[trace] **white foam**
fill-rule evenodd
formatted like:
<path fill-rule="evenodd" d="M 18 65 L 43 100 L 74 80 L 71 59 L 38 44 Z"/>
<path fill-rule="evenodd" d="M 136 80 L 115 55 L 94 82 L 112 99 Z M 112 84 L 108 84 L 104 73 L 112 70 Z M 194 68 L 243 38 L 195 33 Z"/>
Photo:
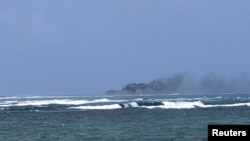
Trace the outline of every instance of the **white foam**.
<path fill-rule="evenodd" d="M 110 100 L 105 98 L 101 98 L 103 99 L 98 99 L 91 101 L 94 102 L 110 102 Z"/>
<path fill-rule="evenodd" d="M 8 100 L 4 101 L 2 101 L 1 100 L 0 105 L 10 104 L 13 104 L 19 102 L 16 100 Z"/>
<path fill-rule="evenodd" d="M 51 100 L 33 100 L 21 101 L 14 105 L 12 106 L 28 106 L 30 105 L 35 106 L 39 106 L 52 104 L 56 104 L 71 105 L 79 105 L 88 103 L 90 101 L 84 100 L 77 100 L 61 99 L 55 99 Z"/>
<path fill-rule="evenodd" d="M 164 103 L 162 104 L 164 105 L 150 106 L 139 106 L 136 101 L 143 101 L 143 99 L 142 98 L 138 98 L 131 101 L 129 100 L 111 100 L 106 98 L 102 98 L 100 99 L 89 100 L 79 99 L 27 99 L 10 99 L 0 100 L 0 108 L 2 107 L 21 106 L 41 106 L 53 104 L 66 105 L 70 105 L 75 106 L 77 107 L 72 107 L 70 108 L 77 109 L 113 109 L 122 108 L 118 103 L 123 103 L 123 108 L 131 107 L 139 107 L 151 109 L 157 108 L 168 109 L 191 109 L 197 107 L 205 108 L 216 107 L 230 107 L 249 106 L 250 108 L 250 102 L 246 103 L 221 104 L 214 104 L 206 105 L 201 101 L 204 99 L 210 99 L 208 98 L 190 98 L 192 99 L 187 98 L 167 99 L 154 99 L 151 101 L 156 101 Z M 84 104 L 90 104 L 99 103 L 107 103 L 103 105 L 97 104 L 99 105 L 84 106 Z M 220 97 L 214 97 L 217 98 L 222 98 Z M 110 105 L 108 105 L 109 102 Z"/>
<path fill-rule="evenodd" d="M 143 101 L 143 98 L 137 98 L 135 99 L 133 100 L 135 101 Z"/>
<path fill-rule="evenodd" d="M 96 99 L 88 102 L 91 103 L 96 103 L 109 102 L 124 102 L 128 100 L 111 100 L 104 98 L 100 99 Z"/>
<path fill-rule="evenodd" d="M 84 100 L 66 99 L 50 99 L 36 100 L 38 99 L 30 100 L 10 100 L 4 101 L 0 103 L 0 107 L 20 106 L 40 106 L 52 104 L 67 105 L 79 105 L 91 103 L 97 103 L 114 102 L 123 102 L 126 100 L 111 100 L 104 98 L 100 99 L 90 100 Z"/>
<path fill-rule="evenodd" d="M 68 108 L 73 109 L 88 110 L 99 110 L 114 109 L 119 109 L 122 107 L 118 104 L 113 104 L 109 105 L 105 105 L 91 106 L 82 106 L 74 107 L 70 107 Z"/>
<path fill-rule="evenodd" d="M 15 97 L 14 96 L 10 97 L 0 97 L 0 99 L 17 99 L 19 97 Z"/>
<path fill-rule="evenodd" d="M 6 100 L 8 101 L 4 101 L 0 103 L 0 107 L 8 107 L 12 105 L 17 103 L 19 101 L 13 100 Z"/>
<path fill-rule="evenodd" d="M 158 108 L 167 109 L 191 109 L 197 107 L 205 108 L 218 107 L 234 107 L 245 106 L 249 106 L 250 108 L 250 103 L 242 103 L 226 104 L 218 104 L 210 105 L 206 105 L 200 101 L 188 102 L 174 102 L 164 101 L 166 102 L 161 102 L 165 105 L 153 106 L 140 106 L 142 107 L 150 109 Z"/>
<path fill-rule="evenodd" d="M 151 109 L 156 108 L 171 109 L 190 109 L 192 108 L 204 106 L 204 105 L 201 101 L 187 102 L 172 102 L 166 101 L 161 103 L 163 103 L 163 105 L 155 106 L 147 106 L 145 107 Z"/>
<path fill-rule="evenodd" d="M 208 105 L 204 105 L 201 107 L 205 108 L 216 107 L 233 107 L 246 106 L 250 106 L 250 103 L 235 103 L 233 104 L 222 104 Z"/>
<path fill-rule="evenodd" d="M 150 109 L 158 108 L 169 109 L 189 109 L 197 107 L 203 107 L 204 105 L 201 101 L 187 102 L 172 102 L 166 101 L 161 103 L 163 103 L 163 105 L 155 106 L 142 106 L 142 107 Z"/>
<path fill-rule="evenodd" d="M 132 102 L 128 104 L 132 107 L 139 107 L 137 103 L 136 102 Z"/>

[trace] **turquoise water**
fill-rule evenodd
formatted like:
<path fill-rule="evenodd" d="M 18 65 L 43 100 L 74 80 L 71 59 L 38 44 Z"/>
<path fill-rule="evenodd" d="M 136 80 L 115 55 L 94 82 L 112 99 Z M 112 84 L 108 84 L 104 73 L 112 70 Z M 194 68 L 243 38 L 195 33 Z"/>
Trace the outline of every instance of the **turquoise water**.
<path fill-rule="evenodd" d="M 0 107 L 2 107 L 0 111 L 0 140 L 3 141 L 82 141 L 109 141 L 113 140 L 122 141 L 191 141 L 207 141 L 207 124 L 250 124 L 250 109 L 249 105 L 250 99 L 250 95 L 228 95 L 224 96 L 212 95 L 208 96 L 200 95 L 161 95 L 159 96 L 141 96 L 111 97 L 47 97 L 25 98 L 16 97 L 2 98 L 0 102 Z M 164 104 L 155 103 L 151 101 L 163 102 Z M 114 104 L 120 104 L 120 107 Z M 136 101 L 137 105 L 134 104 Z M 128 107 L 121 106 L 125 105 Z"/>

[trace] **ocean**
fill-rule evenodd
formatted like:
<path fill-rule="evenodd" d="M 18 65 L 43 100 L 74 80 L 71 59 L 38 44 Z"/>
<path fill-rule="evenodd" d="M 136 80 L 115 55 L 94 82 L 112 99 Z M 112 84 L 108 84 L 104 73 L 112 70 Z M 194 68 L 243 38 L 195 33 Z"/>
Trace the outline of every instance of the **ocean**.
<path fill-rule="evenodd" d="M 18 97 L 0 97 L 0 141 L 207 141 L 207 126 L 210 124 L 250 124 L 250 94 L 181 94 L 175 93 L 173 94 L 135 95 L 113 95 L 91 96 L 40 96 Z"/>

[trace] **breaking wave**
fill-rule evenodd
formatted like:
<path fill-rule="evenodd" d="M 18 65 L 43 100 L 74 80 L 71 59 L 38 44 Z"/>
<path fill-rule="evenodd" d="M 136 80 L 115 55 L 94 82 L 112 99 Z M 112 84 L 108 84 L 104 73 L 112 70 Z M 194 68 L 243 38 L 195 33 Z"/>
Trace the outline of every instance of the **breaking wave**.
<path fill-rule="evenodd" d="M 27 110 L 31 111 L 52 110 L 101 110 L 124 109 L 134 108 L 155 109 L 183 109 L 206 108 L 217 108 L 221 107 L 225 108 L 232 107 L 250 107 L 250 97 L 238 97 L 240 96 L 232 97 L 222 97 L 220 96 L 212 97 L 166 97 L 168 98 L 145 97 L 141 97 L 127 98 L 121 97 L 124 99 L 111 97 L 107 98 L 90 99 L 82 97 L 80 98 L 71 97 L 73 98 L 68 97 L 65 100 L 65 97 L 58 97 L 48 98 L 44 99 L 44 97 L 38 98 L 16 98 L 12 97 L 4 98 L 0 99 L 0 111 L 13 110 L 11 111 L 22 110 L 27 111 Z"/>
<path fill-rule="evenodd" d="M 0 107 L 4 107 L 19 106 L 41 106 L 54 104 L 63 105 L 80 105 L 94 103 L 99 103 L 116 102 L 122 102 L 125 100 L 111 100 L 104 98 L 100 99 L 90 100 L 85 100 L 67 99 L 61 99 L 39 100 L 8 100 L 1 102 L 0 100 Z"/>
<path fill-rule="evenodd" d="M 200 108 L 204 108 L 221 107 L 232 107 L 249 106 L 250 108 L 250 102 L 248 103 L 240 103 L 230 104 L 212 105 L 203 105 L 205 104 L 200 101 L 190 102 L 171 102 L 165 101 L 167 102 L 160 102 L 154 103 L 147 105 L 141 105 L 141 103 L 133 102 L 126 104 L 115 104 L 109 105 L 91 106 L 85 106 L 71 107 L 68 108 L 72 109 L 88 110 L 99 109 L 103 109 L 101 110 L 108 109 L 112 109 L 129 108 L 142 108 L 153 109 L 157 108 L 166 109 L 187 109 Z M 140 105 L 142 106 L 139 106 Z"/>
<path fill-rule="evenodd" d="M 109 105 L 105 105 L 93 106 L 84 106 L 72 107 L 68 107 L 71 109 L 75 109 L 88 110 L 92 110 L 96 109 L 100 110 L 103 109 L 101 110 L 110 109 L 116 109 L 123 108 L 118 104 L 113 104 Z"/>

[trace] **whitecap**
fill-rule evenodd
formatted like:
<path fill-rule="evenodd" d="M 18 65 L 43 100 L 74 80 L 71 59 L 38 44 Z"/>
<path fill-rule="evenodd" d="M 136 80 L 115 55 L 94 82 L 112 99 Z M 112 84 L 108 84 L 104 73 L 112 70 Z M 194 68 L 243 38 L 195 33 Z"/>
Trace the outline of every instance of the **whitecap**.
<path fill-rule="evenodd" d="M 92 103 L 108 103 L 108 102 L 112 103 L 119 102 L 123 102 L 127 100 L 111 100 L 104 98 L 100 99 L 90 100 L 85 100 L 67 99 L 46 99 L 38 100 L 40 99 L 24 100 L 7 100 L 0 103 L 0 107 L 20 106 L 41 106 L 53 104 L 66 105 L 80 105 Z"/>
<path fill-rule="evenodd" d="M 250 103 L 236 103 L 232 104 L 222 104 L 208 105 L 204 105 L 203 108 L 216 107 L 235 107 L 246 106 L 250 106 Z"/>
<path fill-rule="evenodd" d="M 12 105 L 13 106 L 30 106 L 28 105 L 35 106 L 39 106 L 53 104 L 69 105 L 79 105 L 88 103 L 90 101 L 84 100 L 77 100 L 61 99 L 55 99 L 51 100 L 33 100 L 21 101 L 16 104 Z"/>
<path fill-rule="evenodd" d="M 104 105 L 90 106 L 81 106 L 73 107 L 69 107 L 69 109 L 73 109 L 88 110 L 101 110 L 114 109 L 118 109 L 123 108 L 118 104 L 113 104 L 109 105 Z"/>
<path fill-rule="evenodd" d="M 163 101 L 165 102 L 161 102 L 165 105 L 153 106 L 140 106 L 142 107 L 150 109 L 158 108 L 167 109 L 190 109 L 198 107 L 203 108 L 221 107 L 234 107 L 245 106 L 249 106 L 250 108 L 250 103 L 242 103 L 226 104 L 217 104 L 211 105 L 213 104 L 207 105 L 206 105 L 202 102 L 201 101 L 187 102 L 175 102 Z"/>
<path fill-rule="evenodd" d="M 132 102 L 128 104 L 132 107 L 139 107 L 137 103 L 136 102 Z"/>
<path fill-rule="evenodd" d="M 205 105 L 200 101 L 188 102 L 173 102 L 166 101 L 162 102 L 163 104 L 164 105 L 154 106 L 140 106 L 142 107 L 150 109 L 158 108 L 167 109 L 189 109 L 197 107 L 201 107 Z"/>

